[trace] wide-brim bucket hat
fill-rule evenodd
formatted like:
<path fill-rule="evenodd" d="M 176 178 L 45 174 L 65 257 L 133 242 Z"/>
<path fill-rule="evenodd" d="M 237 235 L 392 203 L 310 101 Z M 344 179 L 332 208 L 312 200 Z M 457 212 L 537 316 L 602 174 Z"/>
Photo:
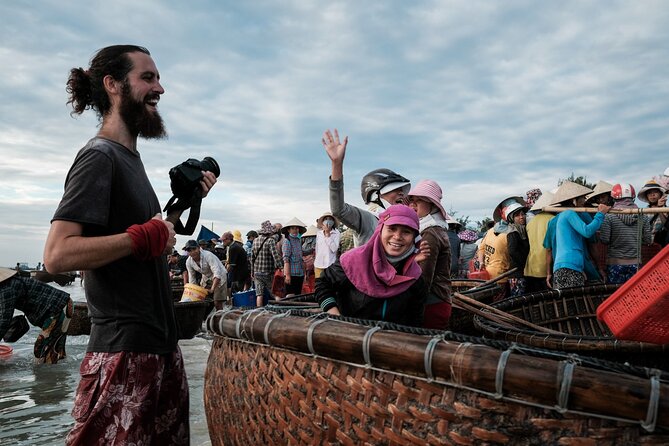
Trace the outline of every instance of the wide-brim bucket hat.
<path fill-rule="evenodd" d="M 613 187 L 613 185 L 605 181 L 601 180 L 595 185 L 595 187 L 592 192 L 586 196 L 586 204 L 591 204 L 592 199 L 600 195 L 606 194 L 610 194 Z"/>
<path fill-rule="evenodd" d="M 334 227 L 338 227 L 340 223 L 338 219 L 330 212 L 324 212 L 317 220 L 317 224 L 319 228 L 322 225 L 323 221 L 326 217 L 331 217 L 334 221 Z"/>
<path fill-rule="evenodd" d="M 580 197 L 586 196 L 594 191 L 592 189 L 570 181 L 564 181 L 559 187 L 555 193 L 551 205 L 561 203 L 565 201 Z"/>
<path fill-rule="evenodd" d="M 524 207 L 528 207 L 523 197 L 519 196 L 510 196 L 501 201 L 495 208 L 493 212 L 493 220 L 498 223 L 500 220 L 505 219 L 502 215 L 503 208 L 507 207 L 513 203 L 517 203 Z"/>
<path fill-rule="evenodd" d="M 233 240 L 238 242 L 243 243 L 241 232 L 238 230 L 233 230 L 232 232 L 233 236 Z"/>
<path fill-rule="evenodd" d="M 305 223 L 304 223 L 296 217 L 295 217 L 283 225 L 281 232 L 286 235 L 288 235 L 288 229 L 291 227 L 297 227 L 300 234 L 304 234 L 307 230 L 307 227 Z"/>
<path fill-rule="evenodd" d="M 547 192 L 543 192 L 541 196 L 535 202 L 530 209 L 530 211 L 535 212 L 541 211 L 545 207 L 550 206 L 553 200 L 554 194 L 548 191 Z"/>
<path fill-rule="evenodd" d="M 427 199 L 429 202 L 437 207 L 445 220 L 451 219 L 441 203 L 443 196 L 442 190 L 436 181 L 429 180 L 423 180 L 418 183 L 409 191 L 408 195 L 409 197 L 413 196 Z"/>
<path fill-rule="evenodd" d="M 667 193 L 667 189 L 661 185 L 654 179 L 649 179 L 644 185 L 637 194 L 637 198 L 642 201 L 648 203 L 647 192 L 653 189 L 657 189 L 663 194 Z"/>
<path fill-rule="evenodd" d="M 267 220 L 263 222 L 262 221 L 260 229 L 258 231 L 259 234 L 265 235 L 269 235 L 274 234 L 275 230 L 274 225 L 268 220 Z"/>

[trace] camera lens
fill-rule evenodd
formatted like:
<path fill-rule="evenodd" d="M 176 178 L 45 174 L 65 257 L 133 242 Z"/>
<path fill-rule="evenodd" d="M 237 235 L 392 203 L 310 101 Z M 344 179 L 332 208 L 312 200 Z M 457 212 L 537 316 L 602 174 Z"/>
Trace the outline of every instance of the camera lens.
<path fill-rule="evenodd" d="M 220 174 L 220 169 L 218 164 L 214 158 L 210 157 L 205 157 L 202 161 L 201 163 L 203 170 L 212 172 L 218 178 Z"/>

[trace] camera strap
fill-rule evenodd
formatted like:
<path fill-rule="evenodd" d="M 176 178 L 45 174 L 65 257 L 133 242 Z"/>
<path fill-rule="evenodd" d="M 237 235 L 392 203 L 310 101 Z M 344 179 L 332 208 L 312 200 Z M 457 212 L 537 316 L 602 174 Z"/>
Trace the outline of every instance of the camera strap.
<path fill-rule="evenodd" d="M 197 191 L 193 195 L 190 200 L 185 200 L 174 195 L 170 199 L 163 210 L 167 215 L 167 219 L 173 222 L 175 231 L 177 234 L 184 235 L 192 235 L 199 220 L 202 200 L 201 192 Z M 190 208 L 190 210 L 186 225 L 184 226 L 180 219 L 180 214 Z M 179 214 L 174 222 L 169 218 L 171 214 Z"/>

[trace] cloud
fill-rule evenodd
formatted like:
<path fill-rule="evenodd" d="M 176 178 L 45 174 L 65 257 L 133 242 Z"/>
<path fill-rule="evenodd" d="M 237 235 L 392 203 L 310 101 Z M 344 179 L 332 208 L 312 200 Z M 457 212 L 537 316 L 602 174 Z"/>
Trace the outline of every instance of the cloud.
<path fill-rule="evenodd" d="M 0 264 L 14 265 L 18 259 L 8 243 L 21 239 L 29 247 L 21 261 L 39 262 L 50 219 L 62 193 L 64 178 L 77 152 L 96 131 L 98 122 L 93 112 L 71 119 L 64 87 L 70 68 L 85 65 L 97 49 L 110 44 L 131 42 L 147 46 L 156 60 L 166 92 L 159 104 L 171 137 L 164 141 L 141 141 L 138 147 L 161 204 L 170 197 L 168 170 L 187 158 L 215 157 L 223 167 L 219 182 L 203 205 L 202 222 L 223 229 L 254 230 L 262 220 L 284 221 L 295 216 L 307 222 L 327 209 L 330 163 L 319 142 L 324 129 L 337 127 L 351 138 L 345 164 L 345 193 L 349 203 L 363 207 L 358 188 L 361 176 L 374 168 L 389 167 L 415 181 L 431 177 L 443 186 L 446 206 L 479 221 L 505 196 L 520 194 L 533 187 L 551 188 L 573 172 L 594 181 L 603 177 L 640 184 L 669 165 L 667 160 L 669 12 L 663 1 L 622 2 L 569 1 L 565 3 L 451 1 L 359 3 L 354 1 L 221 3 L 201 0 L 190 4 L 120 1 L 115 3 L 43 1 L 38 9 L 19 2 L 0 4 L 0 17 L 6 18 L 0 30 L 0 156 L 0 205 L 3 211 Z"/>

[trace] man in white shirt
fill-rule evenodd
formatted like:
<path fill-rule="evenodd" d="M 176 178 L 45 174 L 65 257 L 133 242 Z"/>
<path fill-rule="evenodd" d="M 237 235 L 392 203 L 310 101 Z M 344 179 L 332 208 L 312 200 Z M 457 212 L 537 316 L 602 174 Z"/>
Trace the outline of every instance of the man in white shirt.
<path fill-rule="evenodd" d="M 188 252 L 188 258 L 186 262 L 189 283 L 196 284 L 208 289 L 213 295 L 216 309 L 222 309 L 224 300 L 227 300 L 227 270 L 218 258 L 212 252 L 202 249 L 195 240 L 189 240 L 186 244 L 183 249 Z"/>

